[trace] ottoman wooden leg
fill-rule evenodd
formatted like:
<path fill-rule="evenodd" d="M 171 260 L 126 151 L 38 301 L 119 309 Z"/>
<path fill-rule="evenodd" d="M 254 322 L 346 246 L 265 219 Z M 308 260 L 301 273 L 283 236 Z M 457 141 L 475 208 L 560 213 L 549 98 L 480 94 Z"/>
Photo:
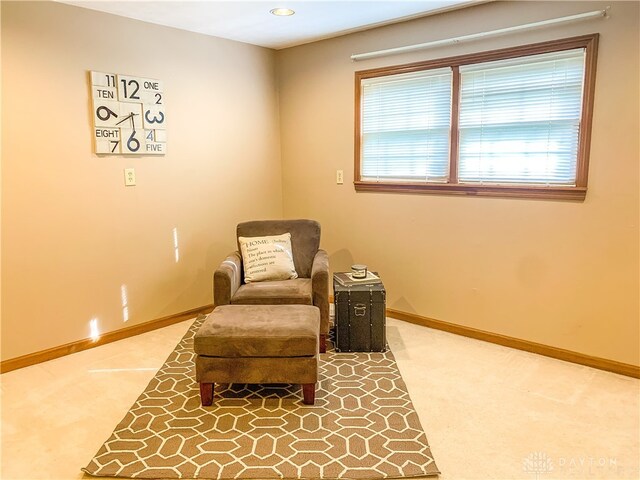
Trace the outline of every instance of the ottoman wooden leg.
<path fill-rule="evenodd" d="M 320 334 L 319 343 L 319 352 L 322 353 L 326 353 L 326 334 Z"/>
<path fill-rule="evenodd" d="M 309 405 L 313 405 L 315 401 L 315 383 L 311 383 L 313 384 L 304 384 L 302 385 L 303 395 L 303 403 Z"/>
<path fill-rule="evenodd" d="M 200 390 L 201 402 L 202 406 L 210 406 L 212 405 L 214 389 L 214 383 L 204 383 L 200 382 Z"/>

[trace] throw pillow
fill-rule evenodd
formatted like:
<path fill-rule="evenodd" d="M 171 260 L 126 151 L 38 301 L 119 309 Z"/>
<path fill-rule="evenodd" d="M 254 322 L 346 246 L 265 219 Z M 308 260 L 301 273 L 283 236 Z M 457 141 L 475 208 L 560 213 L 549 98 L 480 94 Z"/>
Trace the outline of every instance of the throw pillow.
<path fill-rule="evenodd" d="M 256 282 L 270 280 L 279 280 L 294 279 L 298 277 L 293 261 L 290 232 L 281 235 L 257 237 L 239 237 L 238 239 L 240 244 L 243 262 L 245 283 Z"/>

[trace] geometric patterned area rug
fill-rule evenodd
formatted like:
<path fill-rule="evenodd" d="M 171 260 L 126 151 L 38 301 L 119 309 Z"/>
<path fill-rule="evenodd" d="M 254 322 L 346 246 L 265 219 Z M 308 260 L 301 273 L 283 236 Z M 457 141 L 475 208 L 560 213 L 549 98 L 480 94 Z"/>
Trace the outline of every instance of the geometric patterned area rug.
<path fill-rule="evenodd" d="M 83 471 L 93 476 L 166 479 L 379 479 L 438 475 L 438 471 L 419 420 L 391 351 L 380 353 L 336 353 L 329 344 L 327 353 L 321 355 L 320 376 L 314 405 L 303 405 L 300 385 L 216 385 L 213 406 L 202 408 L 194 371 L 193 336 L 206 317 L 200 315 L 105 443 Z"/>

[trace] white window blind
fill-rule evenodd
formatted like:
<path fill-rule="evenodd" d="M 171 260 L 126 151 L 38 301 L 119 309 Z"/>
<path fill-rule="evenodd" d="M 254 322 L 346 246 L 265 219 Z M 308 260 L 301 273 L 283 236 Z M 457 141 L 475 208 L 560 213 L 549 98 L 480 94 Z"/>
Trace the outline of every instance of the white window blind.
<path fill-rule="evenodd" d="M 449 170 L 449 157 L 452 75 L 450 67 L 417 72 L 365 79 L 361 80 L 361 179 L 369 181 L 447 182 Z"/>
<path fill-rule="evenodd" d="M 461 183 L 575 185 L 583 90 L 585 53 L 583 48 L 465 66 L 460 66 L 461 84 L 459 122 L 459 152 L 458 175 Z"/>

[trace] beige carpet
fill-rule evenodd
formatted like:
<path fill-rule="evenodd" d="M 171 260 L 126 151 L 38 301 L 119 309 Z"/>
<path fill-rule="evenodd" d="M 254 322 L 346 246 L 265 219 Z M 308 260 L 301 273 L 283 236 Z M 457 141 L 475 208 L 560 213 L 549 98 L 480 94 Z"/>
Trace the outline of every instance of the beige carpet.
<path fill-rule="evenodd" d="M 331 349 L 321 356 L 320 379 L 315 406 L 302 405 L 300 387 L 296 385 L 216 385 L 213 407 L 201 407 L 198 386 L 194 379 L 193 336 L 205 317 L 200 317 L 194 323 L 110 437 L 83 471 L 94 476 L 166 479 L 267 479 L 271 478 L 300 479 L 322 478 L 333 479 L 374 479 L 438 475 L 438 471 L 423 431 L 391 351 L 384 353 L 336 353 Z"/>

